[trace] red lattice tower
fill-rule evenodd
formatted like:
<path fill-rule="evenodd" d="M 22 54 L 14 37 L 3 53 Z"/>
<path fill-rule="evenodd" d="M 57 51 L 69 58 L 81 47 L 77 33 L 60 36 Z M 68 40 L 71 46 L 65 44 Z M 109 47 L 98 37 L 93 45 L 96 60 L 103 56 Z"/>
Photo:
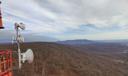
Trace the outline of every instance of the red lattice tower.
<path fill-rule="evenodd" d="M 12 51 L 10 50 L 0 50 L 0 76 L 12 76 Z M 3 27 L 2 18 L 1 7 L 0 10 L 0 29 L 1 29 L 5 28 Z M 0 3 L 1 5 L 1 0 Z"/>
<path fill-rule="evenodd" d="M 0 50 L 0 76 L 12 76 L 12 51 L 10 50 Z"/>

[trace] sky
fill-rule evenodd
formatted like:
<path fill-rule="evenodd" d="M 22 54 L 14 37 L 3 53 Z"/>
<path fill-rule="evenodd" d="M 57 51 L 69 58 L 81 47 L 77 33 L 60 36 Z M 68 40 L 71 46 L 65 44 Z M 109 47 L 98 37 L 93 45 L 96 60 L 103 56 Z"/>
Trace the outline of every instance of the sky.
<path fill-rule="evenodd" d="M 5 33 L 9 34 L 9 31 L 12 31 L 14 30 L 14 25 L 12 25 L 16 22 L 20 23 L 21 22 L 25 24 L 26 26 L 26 31 L 23 32 L 26 34 L 32 34 L 38 36 L 42 36 L 51 37 L 60 40 L 64 40 L 81 39 L 100 40 L 122 39 L 128 39 L 128 0 L 2 0 L 2 10 L 3 20 L 5 28 L 4 31 L 7 30 L 8 32 Z"/>

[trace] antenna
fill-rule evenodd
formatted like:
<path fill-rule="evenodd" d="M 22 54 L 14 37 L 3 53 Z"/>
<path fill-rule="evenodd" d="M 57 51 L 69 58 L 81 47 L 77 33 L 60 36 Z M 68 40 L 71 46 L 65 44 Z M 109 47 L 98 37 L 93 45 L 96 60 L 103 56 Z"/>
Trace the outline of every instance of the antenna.
<path fill-rule="evenodd" d="M 25 63 L 25 61 L 28 61 L 28 63 L 32 63 L 34 58 L 34 57 L 33 53 L 31 49 L 28 49 L 25 53 L 21 53 L 22 57 L 23 58 L 21 58 L 23 63 Z"/>
<path fill-rule="evenodd" d="M 22 63 L 25 63 L 23 62 L 28 61 L 28 63 L 32 63 L 34 58 L 34 55 L 32 50 L 30 49 L 29 48 L 26 52 L 22 53 L 21 54 L 20 43 L 23 43 L 24 42 L 24 38 L 23 37 L 20 33 L 20 30 L 25 30 L 25 25 L 22 23 L 15 23 L 16 36 L 15 40 L 12 41 L 15 41 L 17 44 L 18 53 L 19 61 L 19 69 L 21 69 Z"/>

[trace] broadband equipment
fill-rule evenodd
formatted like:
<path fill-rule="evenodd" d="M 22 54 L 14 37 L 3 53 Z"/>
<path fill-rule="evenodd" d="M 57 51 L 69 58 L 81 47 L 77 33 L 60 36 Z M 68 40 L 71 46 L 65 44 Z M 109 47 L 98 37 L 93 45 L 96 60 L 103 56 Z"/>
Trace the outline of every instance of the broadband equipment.
<path fill-rule="evenodd" d="M 17 43 L 18 57 L 19 69 L 21 69 L 22 65 L 23 62 L 24 64 L 27 60 L 28 63 L 32 63 L 34 58 L 34 55 L 32 50 L 30 49 L 29 48 L 26 52 L 22 53 L 21 54 L 20 43 L 23 43 L 24 42 L 24 38 L 23 37 L 20 33 L 20 30 L 25 30 L 25 25 L 22 23 L 15 23 L 15 25 L 16 35 L 15 40 L 12 41 L 15 41 Z"/>

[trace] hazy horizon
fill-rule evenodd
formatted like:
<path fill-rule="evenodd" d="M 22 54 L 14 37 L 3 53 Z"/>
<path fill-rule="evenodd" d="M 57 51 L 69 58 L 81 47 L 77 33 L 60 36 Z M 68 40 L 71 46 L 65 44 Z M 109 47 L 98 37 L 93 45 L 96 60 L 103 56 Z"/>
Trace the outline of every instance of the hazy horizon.
<path fill-rule="evenodd" d="M 128 1 L 126 0 L 78 0 L 52 0 L 12 0 L 14 1 L 8 0 L 3 0 L 2 3 L 2 11 L 3 21 L 5 28 L 4 30 L 0 30 L 1 38 L 5 39 L 7 37 L 4 35 L 9 35 L 10 38 L 9 32 L 14 32 L 14 25 L 12 25 L 16 22 L 22 22 L 27 25 L 26 26 L 26 31 L 22 32 L 28 35 L 30 34 L 34 36 L 41 37 L 48 37 L 53 39 L 62 40 L 69 40 L 80 39 L 99 40 L 113 40 L 124 39 L 128 39 L 128 30 L 127 32 L 128 26 L 128 13 L 127 15 L 128 11 L 127 12 L 128 6 Z M 2 31 L 9 31 L 3 33 Z"/>

